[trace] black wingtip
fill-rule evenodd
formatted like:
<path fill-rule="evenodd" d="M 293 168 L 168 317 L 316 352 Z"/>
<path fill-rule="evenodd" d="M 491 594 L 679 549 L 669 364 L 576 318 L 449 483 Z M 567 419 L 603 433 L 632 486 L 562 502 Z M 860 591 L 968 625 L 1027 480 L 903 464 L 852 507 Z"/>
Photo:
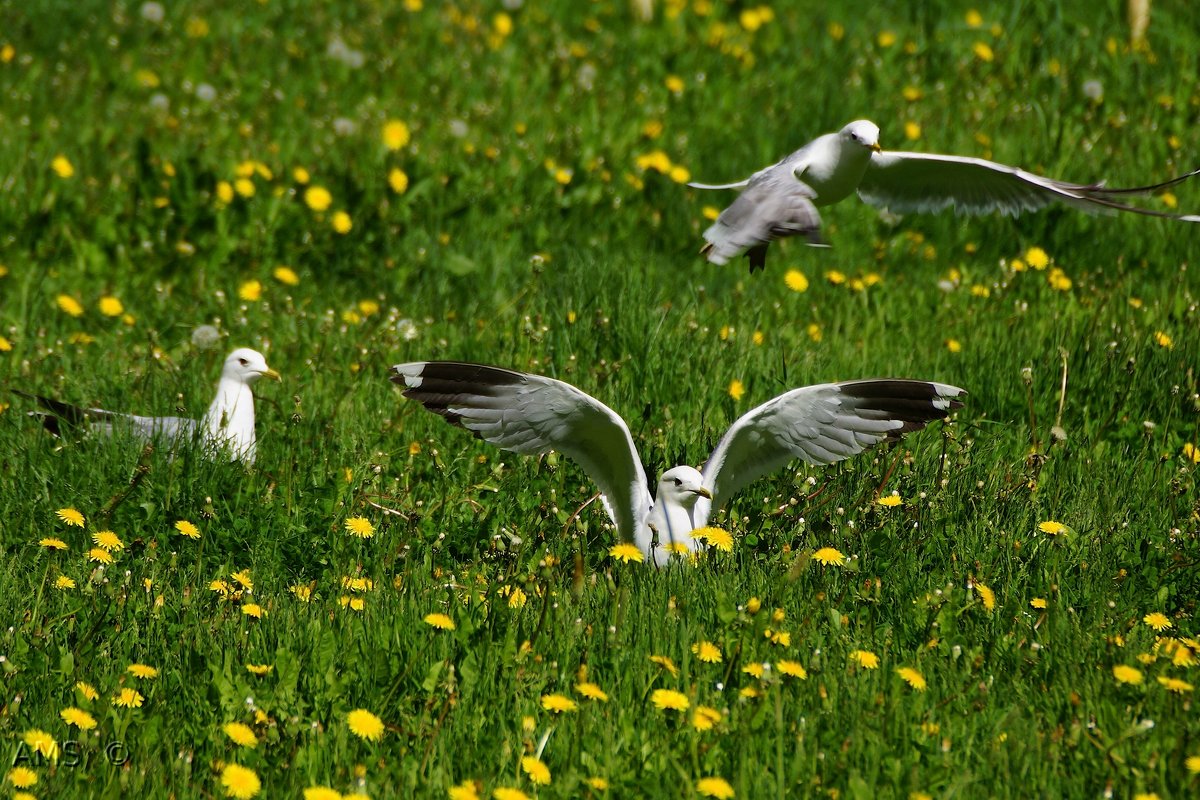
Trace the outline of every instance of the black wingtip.
<path fill-rule="evenodd" d="M 762 244 L 752 247 L 746 251 L 746 256 L 749 262 L 749 270 L 752 275 L 756 272 L 765 269 L 766 259 L 768 248 L 768 244 Z"/>

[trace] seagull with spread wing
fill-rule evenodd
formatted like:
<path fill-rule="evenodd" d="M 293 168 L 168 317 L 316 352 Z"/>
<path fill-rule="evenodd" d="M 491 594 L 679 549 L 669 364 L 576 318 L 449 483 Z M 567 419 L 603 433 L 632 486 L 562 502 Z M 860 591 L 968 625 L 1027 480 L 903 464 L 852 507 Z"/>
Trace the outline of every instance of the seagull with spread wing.
<path fill-rule="evenodd" d="M 877 125 L 860 119 L 833 133 L 822 135 L 774 165 L 764 168 L 741 182 L 719 185 L 688 183 L 696 189 L 739 189 L 743 191 L 704 233 L 706 244 L 701 251 L 711 263 L 722 264 L 746 252 L 752 272 L 764 266 L 768 243 L 781 238 L 804 235 L 813 246 L 821 246 L 819 207 L 837 203 L 855 191 L 863 201 L 894 213 L 935 213 L 952 206 L 958 214 L 980 215 L 997 211 L 1012 216 L 1060 202 L 1090 213 L 1114 213 L 1122 211 L 1195 223 L 1200 222 L 1200 215 L 1179 215 L 1131 206 L 1120 201 L 1121 196 L 1159 191 L 1200 174 L 1200 169 L 1158 184 L 1131 188 L 1106 188 L 1102 183 L 1076 184 L 1043 177 L 1017 168 L 978 158 L 881 150 Z"/>
<path fill-rule="evenodd" d="M 895 439 L 961 407 L 962 388 L 932 382 L 898 379 L 826 383 L 791 390 L 746 413 L 729 428 L 701 470 L 681 465 L 663 472 L 653 497 L 628 425 L 612 409 L 568 383 L 546 377 L 478 364 L 434 361 L 400 364 L 392 367 L 392 381 L 405 387 L 402 394 L 499 448 L 531 456 L 555 450 L 577 462 L 600 489 L 601 499 L 623 542 L 634 542 L 647 560 L 660 567 L 674 554 L 686 554 L 700 546 L 689 534 L 707 525 L 710 515 L 748 484 L 798 458 L 811 464 L 830 464 L 849 458 L 880 442 Z"/>
<path fill-rule="evenodd" d="M 232 352 L 225 360 L 216 395 L 203 418 L 199 420 L 179 417 L 146 417 L 94 408 L 85 408 L 19 390 L 13 392 L 38 402 L 46 411 L 29 412 L 40 418 L 47 430 L 59 437 L 64 423 L 104 435 L 120 432 L 143 441 L 160 440 L 172 446 L 199 441 L 208 453 L 226 455 L 230 460 L 253 464 L 256 453 L 255 415 L 251 387 L 261 376 L 280 381 L 279 373 L 268 367 L 264 356 L 256 350 L 241 348 Z"/>

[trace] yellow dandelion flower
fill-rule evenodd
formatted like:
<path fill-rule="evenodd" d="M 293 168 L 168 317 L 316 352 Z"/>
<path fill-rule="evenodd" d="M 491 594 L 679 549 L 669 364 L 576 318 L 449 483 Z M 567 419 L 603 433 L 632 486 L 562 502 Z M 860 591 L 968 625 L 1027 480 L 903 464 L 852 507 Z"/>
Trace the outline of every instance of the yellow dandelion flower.
<path fill-rule="evenodd" d="M 289 587 L 289 590 L 296 598 L 302 602 L 310 602 L 313 588 L 311 584 L 297 584 Z"/>
<path fill-rule="evenodd" d="M 1193 443 L 1189 442 L 1184 444 L 1181 450 L 1181 454 L 1184 459 L 1193 463 L 1194 464 L 1200 464 L 1200 447 L 1198 447 Z"/>
<path fill-rule="evenodd" d="M 983 24 L 983 19 L 980 13 L 976 9 L 967 10 L 965 17 L 966 24 L 971 28 L 980 28 Z"/>
<path fill-rule="evenodd" d="M 393 151 L 401 149 L 409 143 L 411 139 L 410 130 L 405 122 L 398 120 L 390 120 L 383 125 L 382 134 L 382 139 L 386 148 Z"/>
<path fill-rule="evenodd" d="M 291 267 L 280 265 L 273 270 L 273 276 L 277 281 L 290 286 L 296 286 L 300 283 L 300 279 L 297 273 Z"/>
<path fill-rule="evenodd" d="M 135 663 L 127 666 L 127 672 L 140 679 L 152 679 L 157 678 L 159 674 L 159 670 L 155 667 L 139 663 Z"/>
<path fill-rule="evenodd" d="M 879 33 L 877 37 L 877 42 L 880 48 L 887 48 L 893 46 L 897 39 L 896 34 L 886 30 Z"/>
<path fill-rule="evenodd" d="M 389 172 L 388 179 L 389 186 L 397 194 L 402 194 L 406 192 L 409 186 L 409 177 L 402 169 L 394 168 Z"/>
<path fill-rule="evenodd" d="M 257 676 L 264 676 L 273 671 L 273 665 L 265 664 L 261 665 L 251 664 L 244 664 L 247 671 Z"/>
<path fill-rule="evenodd" d="M 1139 670 L 1131 666 L 1122 664 L 1116 665 L 1112 668 L 1112 673 L 1115 679 L 1120 683 L 1134 685 L 1141 684 L 1144 678 L 1143 673 Z"/>
<path fill-rule="evenodd" d="M 588 699 L 595 700 L 601 702 L 608 702 L 609 696 L 597 684 L 590 682 L 584 681 L 576 684 L 575 688 L 576 692 Z"/>
<path fill-rule="evenodd" d="M 790 660 L 781 660 L 775 664 L 777 671 L 786 676 L 793 677 L 802 680 L 807 679 L 807 670 L 798 662 Z"/>
<path fill-rule="evenodd" d="M 19 766 L 11 769 L 6 775 L 6 780 L 18 789 L 30 788 L 38 783 L 38 774 L 31 769 L 23 766 Z"/>
<path fill-rule="evenodd" d="M 253 770 L 234 763 L 226 764 L 221 773 L 220 781 L 225 790 L 226 797 L 234 798 L 238 800 L 248 800 L 258 794 L 261 789 L 261 782 Z"/>
<path fill-rule="evenodd" d="M 676 75 L 670 75 L 665 79 L 664 84 L 669 91 L 675 94 L 679 94 L 683 92 L 685 88 L 684 80 Z"/>
<path fill-rule="evenodd" d="M 357 596 L 342 595 L 339 599 L 339 604 L 344 607 L 356 612 L 362 612 L 365 608 L 365 599 Z"/>
<path fill-rule="evenodd" d="M 11 352 L 13 348 L 12 342 L 6 337 L 0 335 L 0 352 Z"/>
<path fill-rule="evenodd" d="M 1036 270 L 1043 270 L 1050 264 L 1050 257 L 1042 248 L 1034 246 L 1028 249 L 1025 254 L 1023 261 Z"/>
<path fill-rule="evenodd" d="M 529 777 L 534 784 L 541 785 L 547 785 L 551 783 L 551 773 L 546 764 L 534 756 L 524 756 L 521 760 L 521 765 L 522 769 Z"/>
<path fill-rule="evenodd" d="M 241 300 L 249 302 L 256 302 L 261 299 L 263 287 L 259 280 L 253 279 L 244 282 L 239 286 L 238 295 Z"/>
<path fill-rule="evenodd" d="M 236 193 L 243 197 L 249 198 L 254 196 L 256 192 L 255 184 L 248 178 L 239 178 L 234 181 L 233 186 Z"/>
<path fill-rule="evenodd" d="M 68 546 L 66 542 L 56 537 L 49 537 L 39 540 L 39 546 L 49 549 L 64 550 L 68 549 Z"/>
<path fill-rule="evenodd" d="M 699 779 L 696 784 L 696 791 L 700 794 L 707 797 L 717 798 L 717 800 L 727 800 L 734 797 L 735 793 L 733 788 L 727 781 L 720 777 L 712 776 Z"/>
<path fill-rule="evenodd" d="M 322 786 L 311 786 L 303 790 L 302 795 L 305 800 L 345 800 L 340 792 L 330 787 Z"/>
<path fill-rule="evenodd" d="M 774 631 L 768 628 L 764 633 L 765 637 L 769 639 L 771 644 L 786 647 L 791 647 L 791 639 L 790 632 L 786 631 Z"/>
<path fill-rule="evenodd" d="M 1064 292 L 1070 290 L 1073 284 L 1062 269 L 1056 267 L 1051 269 L 1047 276 L 1047 282 L 1054 290 Z"/>
<path fill-rule="evenodd" d="M 649 660 L 666 670 L 673 676 L 678 676 L 679 672 L 678 668 L 675 664 L 672 659 L 666 656 L 658 655 L 650 655 Z"/>
<path fill-rule="evenodd" d="M 1172 628 L 1173 624 L 1169 618 L 1164 614 L 1160 612 L 1151 612 L 1143 617 L 1143 622 L 1147 625 L 1151 627 L 1156 631 L 1160 632 L 1164 630 Z"/>
<path fill-rule="evenodd" d="M 575 701 L 561 694 L 556 693 L 541 695 L 540 701 L 542 708 L 553 713 L 557 714 L 573 712 L 577 711 L 578 705 Z"/>
<path fill-rule="evenodd" d="M 863 650 L 854 650 L 849 655 L 850 660 L 855 662 L 865 669 L 875 669 L 879 667 L 880 661 L 878 656 L 872 652 Z"/>
<path fill-rule="evenodd" d="M 55 513 L 59 520 L 69 526 L 79 527 L 83 527 L 85 523 L 85 518 L 79 511 L 72 507 L 57 509 Z"/>
<path fill-rule="evenodd" d="M 1155 342 L 1158 346 L 1169 350 L 1174 348 L 1173 339 L 1166 333 L 1162 331 L 1156 331 L 1153 336 Z"/>
<path fill-rule="evenodd" d="M 956 339 L 950 338 L 944 341 L 944 343 L 948 351 L 953 354 L 961 353 L 963 347 L 960 341 Z"/>
<path fill-rule="evenodd" d="M 492 796 L 495 800 L 529 800 L 528 795 L 519 789 L 510 787 L 501 787 L 494 788 Z"/>
<path fill-rule="evenodd" d="M 74 166 L 68 158 L 62 154 L 58 154 L 51 160 L 51 168 L 57 176 L 63 179 L 68 179 L 74 176 L 75 172 Z"/>
<path fill-rule="evenodd" d="M 676 183 L 685 184 L 691 179 L 690 171 L 684 166 L 676 164 L 672 166 L 668 173 L 668 177 Z"/>
<path fill-rule="evenodd" d="M 332 226 L 336 233 L 345 235 L 352 229 L 353 225 L 351 217 L 347 212 L 339 210 L 333 214 L 331 222 Z"/>
<path fill-rule="evenodd" d="M 117 298 L 113 296 L 103 296 L 98 303 L 98 307 L 100 311 L 104 316 L 113 317 L 121 316 L 124 312 L 124 307 L 121 301 Z"/>
<path fill-rule="evenodd" d="M 241 747 L 256 748 L 258 744 L 258 740 L 253 730 L 248 726 L 243 723 L 237 722 L 230 722 L 223 726 L 224 733 L 236 744 Z"/>
<path fill-rule="evenodd" d="M 124 546 L 123 541 L 113 532 L 109 530 L 96 532 L 92 536 L 93 542 L 98 546 L 103 549 L 110 552 L 123 550 Z"/>
<path fill-rule="evenodd" d="M 217 183 L 215 189 L 218 201 L 225 205 L 229 205 L 234 200 L 234 190 L 232 184 L 227 181 L 222 180 Z"/>
<path fill-rule="evenodd" d="M 1169 691 L 1177 693 L 1191 693 L 1193 690 L 1193 685 L 1177 678 L 1165 676 L 1158 676 L 1157 681 Z"/>
<path fill-rule="evenodd" d="M 735 402 L 739 401 L 745 395 L 745 387 L 742 381 L 737 379 L 735 379 L 730 382 L 728 390 L 729 395 Z"/>
<path fill-rule="evenodd" d="M 835 548 L 831 547 L 822 547 L 813 553 L 813 559 L 824 565 L 842 566 L 846 561 L 845 556 Z"/>
<path fill-rule="evenodd" d="M 924 692 L 927 687 L 927 683 L 923 675 L 918 671 L 909 667 L 900 667 L 895 670 L 896 674 L 903 680 L 913 689 L 918 692 Z"/>
<path fill-rule="evenodd" d="M 644 557 L 641 551 L 636 545 L 629 543 L 620 543 L 609 549 L 609 556 L 618 561 L 625 563 L 631 562 L 640 563 L 644 561 Z"/>
<path fill-rule="evenodd" d="M 696 710 L 692 712 L 692 727 L 699 731 L 710 731 L 719 722 L 724 715 L 716 709 L 709 706 L 696 706 Z"/>
<path fill-rule="evenodd" d="M 243 615 L 251 617 L 255 619 L 260 619 L 266 615 L 266 611 L 257 603 L 246 603 L 241 606 L 241 611 Z"/>
<path fill-rule="evenodd" d="M 59 750 L 57 742 L 51 734 L 39 729 L 29 729 L 22 736 L 23 742 L 35 752 L 53 761 L 57 759 Z"/>
<path fill-rule="evenodd" d="M 789 269 L 785 274 L 784 278 L 786 286 L 793 291 L 799 293 L 805 292 L 809 287 L 809 281 L 802 271 L 794 269 Z"/>
<path fill-rule="evenodd" d="M 984 62 L 992 62 L 995 56 L 991 47 L 986 43 L 978 40 L 973 46 L 973 51 L 977 58 Z"/>
<path fill-rule="evenodd" d="M 824 278 L 830 283 L 834 285 L 839 285 L 844 284 L 847 280 L 846 275 L 840 271 L 836 270 L 830 270 L 825 273 Z"/>
<path fill-rule="evenodd" d="M 373 537 L 376 531 L 371 521 L 363 517 L 353 517 L 346 520 L 344 524 L 345 530 L 355 537 L 364 539 Z"/>
<path fill-rule="evenodd" d="M 192 523 L 186 520 L 179 520 L 174 525 L 175 530 L 186 537 L 193 539 L 199 539 L 201 536 L 199 529 Z"/>
<path fill-rule="evenodd" d="M 327 210 L 332 203 L 332 196 L 328 190 L 323 187 L 314 185 L 307 188 L 304 194 L 304 199 L 309 208 L 317 212 L 323 212 Z"/>
<path fill-rule="evenodd" d="M 706 542 L 707 544 L 724 552 L 731 552 L 733 548 L 733 537 L 731 533 L 721 528 L 710 526 L 706 526 L 701 528 L 693 530 L 690 534 L 693 539 Z"/>
<path fill-rule="evenodd" d="M 700 661 L 708 663 L 721 663 L 723 660 L 722 652 L 718 646 L 710 641 L 702 640 L 692 645 L 691 650 L 697 657 Z"/>
<path fill-rule="evenodd" d="M 63 590 L 67 590 L 76 588 L 76 582 L 68 576 L 62 575 L 57 577 L 54 585 L 56 589 Z"/>
<path fill-rule="evenodd" d="M 902 505 L 903 501 L 901 497 L 897 494 L 892 494 L 880 498 L 876 501 L 878 505 L 889 507 L 894 507 Z"/>
<path fill-rule="evenodd" d="M 994 593 L 992 589 L 985 585 L 980 583 L 974 583 L 974 589 L 978 594 L 986 610 L 990 612 L 994 610 L 996 602 Z"/>
<path fill-rule="evenodd" d="M 1194 774 L 1200 773 L 1200 755 L 1194 755 L 1196 756 L 1191 756 L 1186 759 L 1186 767 L 1188 771 Z"/>
<path fill-rule="evenodd" d="M 688 697 L 682 693 L 671 689 L 656 689 L 651 695 L 651 701 L 659 710 L 667 710 L 686 711 L 690 704 Z"/>
<path fill-rule="evenodd" d="M 765 673 L 765 669 L 763 664 L 758 662 L 751 662 L 742 667 L 742 672 L 750 675 L 753 677 L 761 679 Z"/>
<path fill-rule="evenodd" d="M 359 708 L 349 712 L 347 716 L 347 723 L 351 732 L 360 738 L 370 741 L 377 741 L 381 739 L 385 729 L 384 724 L 380 718 L 368 710 Z"/>
<path fill-rule="evenodd" d="M 1046 521 L 1039 523 L 1038 528 L 1042 532 L 1052 536 L 1060 534 L 1067 530 L 1067 526 L 1060 522 L 1054 521 Z"/>
<path fill-rule="evenodd" d="M 1031 606 L 1036 609 L 1043 610 L 1048 607 L 1048 602 L 1045 598 L 1036 597 L 1029 601 Z"/>
<path fill-rule="evenodd" d="M 98 547 L 94 547 L 89 550 L 87 556 L 89 561 L 106 565 L 114 563 L 114 556 L 108 551 Z"/>
<path fill-rule="evenodd" d="M 455 786 L 451 787 L 448 791 L 448 796 L 449 800 L 480 800 L 477 788 L 474 781 L 468 779 Z"/>
<path fill-rule="evenodd" d="M 456 629 L 456 625 L 452 618 L 443 613 L 434 612 L 426 615 L 423 620 L 426 624 L 440 630 L 448 630 L 452 631 Z"/>
<path fill-rule="evenodd" d="M 75 684 L 75 687 L 86 700 L 90 701 L 94 701 L 98 699 L 99 695 L 93 686 L 83 681 L 80 681 Z"/>

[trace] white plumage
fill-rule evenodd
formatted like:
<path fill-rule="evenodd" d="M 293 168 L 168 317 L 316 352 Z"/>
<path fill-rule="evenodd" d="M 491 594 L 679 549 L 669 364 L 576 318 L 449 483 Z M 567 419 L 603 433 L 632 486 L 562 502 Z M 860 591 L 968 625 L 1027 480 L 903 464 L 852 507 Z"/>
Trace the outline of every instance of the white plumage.
<path fill-rule="evenodd" d="M 702 251 L 712 263 L 723 264 L 743 253 L 748 253 L 752 272 L 765 264 L 767 243 L 779 238 L 802 235 L 812 244 L 820 245 L 820 218 L 816 207 L 834 204 L 855 191 L 868 204 L 897 213 L 931 213 L 953 207 L 957 213 L 977 215 L 995 212 L 1013 216 L 1060 202 L 1090 213 L 1114 213 L 1122 211 L 1195 223 L 1200 221 L 1200 215 L 1167 213 L 1124 204 L 1118 198 L 1124 195 L 1145 194 L 1166 188 L 1199 174 L 1200 169 L 1158 184 L 1110 190 L 1101 183 L 1077 184 L 1042 177 L 1021 169 L 978 158 L 880 150 L 878 127 L 865 119 L 850 123 L 839 132 L 822 135 L 776 164 L 759 171 L 743 182 L 718 185 L 689 183 L 694 189 L 745 189 L 704 233 L 706 244 Z"/>
<path fill-rule="evenodd" d="M 663 472 L 653 497 L 628 426 L 612 409 L 571 385 L 555 379 L 482 365 L 456 362 L 416 362 L 393 366 L 391 379 L 405 387 L 403 394 L 497 447 L 528 455 L 557 450 L 577 462 L 600 489 L 602 500 L 622 540 L 635 543 L 649 562 L 661 566 L 674 554 L 688 553 L 700 545 L 689 535 L 744 486 L 798 458 L 815 465 L 837 462 L 945 416 L 961 405 L 963 390 L 949 385 L 915 380 L 872 380 L 822 384 L 791 390 L 746 413 L 730 427 L 700 471 L 684 465 Z"/>
<path fill-rule="evenodd" d="M 256 453 L 254 398 L 251 387 L 261 376 L 279 380 L 279 374 L 268 367 L 264 355 L 251 349 L 241 348 L 232 352 L 225 360 L 215 396 L 202 420 L 177 417 L 149 417 L 110 411 L 98 408 L 83 408 L 42 396 L 15 390 L 18 394 L 34 399 L 47 410 L 31 413 L 41 418 L 45 427 L 56 435 L 61 435 L 63 423 L 81 427 L 91 432 L 106 435 L 121 431 L 141 440 L 161 440 L 173 448 L 185 443 L 198 441 L 210 456 L 227 456 L 230 460 L 254 463 Z"/>

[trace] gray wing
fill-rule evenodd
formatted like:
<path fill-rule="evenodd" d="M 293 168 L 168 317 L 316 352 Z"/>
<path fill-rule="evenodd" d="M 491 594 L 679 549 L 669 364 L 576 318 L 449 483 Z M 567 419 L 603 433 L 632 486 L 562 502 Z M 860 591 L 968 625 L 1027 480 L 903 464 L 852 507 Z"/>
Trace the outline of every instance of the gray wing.
<path fill-rule="evenodd" d="M 712 263 L 723 264 L 749 250 L 780 238 L 799 235 L 806 236 L 811 244 L 821 244 L 819 233 L 821 218 L 813 202 L 816 193 L 786 168 L 771 168 L 755 175 L 746 188 L 703 234 L 707 244 L 702 251 Z"/>
<path fill-rule="evenodd" d="M 416 362 L 393 366 L 391 380 L 406 387 L 403 396 L 419 401 L 424 407 L 500 448 L 528 455 L 557 450 L 578 463 L 599 488 L 606 508 L 623 540 L 631 540 L 644 521 L 652 503 L 646 477 L 627 425 L 613 410 L 575 387 L 555 379 L 476 364 L 453 362 Z"/>
<path fill-rule="evenodd" d="M 1091 213 L 1114 213 L 1123 211 L 1200 223 L 1200 215 L 1178 215 L 1130 206 L 1112 198 L 1128 194 L 1143 194 L 1166 188 L 1199 174 L 1198 170 L 1159 184 L 1123 189 L 1109 189 L 1100 184 L 1075 184 L 1042 177 L 1021 169 L 978 158 L 906 152 L 886 151 L 874 154 L 858 189 L 859 198 L 871 205 L 898 213 L 933 213 L 952 207 L 960 214 L 978 215 L 997 211 L 1010 216 L 1041 209 L 1057 201 Z"/>
<path fill-rule="evenodd" d="M 746 413 L 733 424 L 719 442 L 702 470 L 706 487 L 712 494 L 711 508 L 718 509 L 747 484 L 798 459 L 815 465 L 835 463 L 857 454 L 882 441 L 896 439 L 910 431 L 917 430 L 961 407 L 962 388 L 919 380 L 887 379 L 822 384 L 791 390 Z M 703 517 L 711 510 L 701 497 Z"/>
<path fill-rule="evenodd" d="M 120 432 L 141 440 L 160 439 L 173 443 L 194 438 L 197 431 L 197 421 L 189 418 L 171 417 L 148 417 L 109 411 L 97 408 L 84 408 L 43 396 L 13 389 L 16 394 L 38 402 L 46 411 L 30 413 L 39 418 L 45 428 L 56 436 L 61 436 L 63 424 L 94 432 L 109 435 Z"/>

